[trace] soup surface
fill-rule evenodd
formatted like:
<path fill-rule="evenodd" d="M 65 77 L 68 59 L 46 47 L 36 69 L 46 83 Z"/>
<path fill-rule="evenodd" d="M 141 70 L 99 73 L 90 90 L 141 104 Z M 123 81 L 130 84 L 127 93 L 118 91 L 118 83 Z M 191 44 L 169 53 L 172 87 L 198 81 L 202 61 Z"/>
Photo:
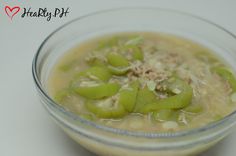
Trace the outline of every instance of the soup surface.
<path fill-rule="evenodd" d="M 56 102 L 70 111 L 90 120 L 110 127 L 138 131 L 152 132 L 175 131 L 184 130 L 201 127 L 207 124 L 218 120 L 233 112 L 236 107 L 236 80 L 230 68 L 222 61 L 217 58 L 209 49 L 190 40 L 168 34 L 145 32 L 136 32 L 134 33 L 124 33 L 114 34 L 96 38 L 85 42 L 71 49 L 57 61 L 49 77 L 48 88 L 50 94 Z"/>

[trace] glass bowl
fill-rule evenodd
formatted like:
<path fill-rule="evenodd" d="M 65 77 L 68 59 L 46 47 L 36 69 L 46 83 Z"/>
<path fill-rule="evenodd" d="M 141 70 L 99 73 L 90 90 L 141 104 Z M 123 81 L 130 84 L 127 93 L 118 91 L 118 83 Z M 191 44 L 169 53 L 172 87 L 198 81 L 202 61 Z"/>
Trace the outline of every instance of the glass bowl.
<path fill-rule="evenodd" d="M 223 59 L 234 69 L 236 68 L 236 37 L 225 29 L 213 23 L 199 17 L 176 11 L 157 8 L 121 8 L 93 13 L 76 19 L 64 25 L 57 29 L 44 40 L 36 54 L 33 61 L 33 76 L 39 97 L 46 109 L 59 126 L 72 138 L 87 149 L 99 155 L 108 156 L 174 156 L 194 155 L 207 149 L 225 137 L 233 128 L 236 122 L 236 111 L 221 120 L 200 128 L 177 132 L 156 133 L 144 132 L 139 132 L 117 129 L 112 128 L 100 125 L 82 118 L 70 112 L 56 103 L 49 95 L 47 85 L 48 77 L 53 66 L 60 56 L 61 56 L 70 48 L 86 40 L 105 34 L 120 32 L 140 31 L 163 32 L 182 36 L 191 39 L 212 49 L 217 55 Z"/>

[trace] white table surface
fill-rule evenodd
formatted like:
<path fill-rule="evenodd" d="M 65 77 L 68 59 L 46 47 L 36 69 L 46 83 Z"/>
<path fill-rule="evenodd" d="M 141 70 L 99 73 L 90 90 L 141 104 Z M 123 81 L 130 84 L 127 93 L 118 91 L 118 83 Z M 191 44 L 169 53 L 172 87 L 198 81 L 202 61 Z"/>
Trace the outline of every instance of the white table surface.
<path fill-rule="evenodd" d="M 124 6 L 146 6 L 166 8 L 170 8 L 187 12 L 203 17 L 216 23 L 224 27 L 236 35 L 236 0 L 49 0 L 0 0 L 0 90 L 0 156 L 94 156 L 92 153 L 88 152 L 65 135 L 49 117 L 37 98 L 31 72 L 31 63 L 34 55 L 40 44 L 47 35 L 59 26 L 66 22 L 79 16 L 99 10 L 119 7 Z M 66 18 L 58 19 L 53 19 L 49 22 L 42 18 L 21 18 L 17 14 L 12 21 L 6 16 L 4 10 L 5 5 L 13 6 L 18 5 L 21 7 L 32 7 L 32 9 L 40 7 L 54 8 L 57 7 L 70 7 L 70 12 Z M 236 155 L 236 130 L 235 132 L 211 149 L 200 156 L 231 156 Z"/>

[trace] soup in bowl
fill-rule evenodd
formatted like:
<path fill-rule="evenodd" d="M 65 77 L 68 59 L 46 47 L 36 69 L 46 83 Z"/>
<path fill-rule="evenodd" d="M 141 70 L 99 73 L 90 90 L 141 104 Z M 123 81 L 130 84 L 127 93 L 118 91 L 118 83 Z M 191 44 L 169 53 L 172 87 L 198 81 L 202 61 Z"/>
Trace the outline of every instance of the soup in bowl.
<path fill-rule="evenodd" d="M 159 9 L 134 9 L 120 9 L 102 12 L 77 19 L 59 28 L 44 41 L 35 57 L 33 64 L 33 74 L 39 94 L 44 105 L 51 115 L 67 134 L 86 148 L 100 155 L 118 156 L 125 155 L 146 156 L 161 155 L 187 155 L 199 153 L 210 147 L 220 140 L 230 132 L 235 123 L 236 95 L 236 81 L 234 69 L 235 65 L 233 60 L 236 56 L 233 51 L 236 50 L 235 37 L 224 29 L 200 18 L 174 11 Z"/>

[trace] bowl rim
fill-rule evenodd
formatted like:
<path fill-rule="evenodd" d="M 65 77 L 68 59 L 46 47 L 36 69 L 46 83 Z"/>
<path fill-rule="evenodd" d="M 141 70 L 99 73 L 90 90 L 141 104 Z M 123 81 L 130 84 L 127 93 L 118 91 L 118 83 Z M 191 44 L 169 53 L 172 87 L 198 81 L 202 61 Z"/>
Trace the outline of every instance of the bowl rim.
<path fill-rule="evenodd" d="M 59 32 L 65 27 L 73 23 L 88 17 L 95 15 L 100 15 L 108 13 L 117 11 L 132 10 L 139 10 L 146 11 L 155 10 L 187 16 L 201 21 L 211 25 L 217 28 L 226 33 L 232 37 L 236 40 L 236 35 L 227 30 L 223 27 L 213 22 L 201 17 L 192 14 L 177 10 L 164 8 L 154 7 L 119 7 L 117 8 L 107 9 L 90 13 L 76 18 L 62 25 L 56 29 L 46 37 L 39 47 L 33 59 L 32 66 L 32 71 L 33 79 L 35 83 L 37 89 L 40 93 L 48 101 L 47 105 L 48 104 L 65 115 L 71 119 L 76 120 L 88 126 L 104 131 L 110 132 L 117 135 L 134 136 L 132 137 L 150 138 L 155 139 L 160 138 L 164 138 L 169 139 L 178 138 L 186 136 L 193 136 L 202 133 L 211 132 L 211 130 L 220 126 L 228 121 L 232 118 L 236 118 L 236 110 L 220 120 L 206 125 L 201 127 L 188 130 L 183 130 L 175 132 L 141 132 L 114 128 L 99 124 L 81 117 L 69 111 L 60 105 L 55 102 L 46 92 L 41 83 L 38 72 L 38 58 L 41 51 L 44 46 L 51 37 L 55 34 Z M 68 128 L 71 128 L 74 132 L 79 131 L 78 129 L 67 124 L 66 124 Z"/>

